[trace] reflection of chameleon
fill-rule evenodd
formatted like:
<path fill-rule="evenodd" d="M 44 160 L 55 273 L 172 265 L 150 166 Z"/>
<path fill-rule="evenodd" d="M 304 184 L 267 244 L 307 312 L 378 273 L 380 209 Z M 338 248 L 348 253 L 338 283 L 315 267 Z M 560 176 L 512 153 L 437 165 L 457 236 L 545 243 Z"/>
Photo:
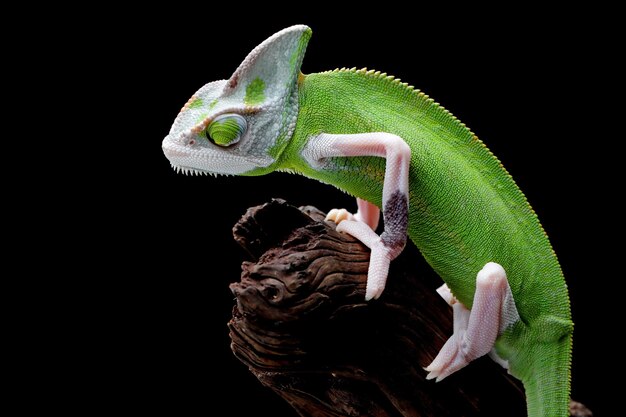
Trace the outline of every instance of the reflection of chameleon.
<path fill-rule="evenodd" d="M 554 252 L 533 210 L 502 165 L 470 130 L 426 95 L 384 73 L 354 69 L 304 75 L 299 70 L 312 31 L 306 26 L 294 26 L 277 33 L 253 50 L 229 80 L 215 81 L 204 86 L 184 105 L 162 147 L 174 168 L 185 173 L 259 175 L 277 170 L 292 171 L 333 185 L 356 196 L 359 210 L 354 216 L 344 210 L 331 210 L 328 218 L 338 223 L 338 229 L 354 236 L 372 249 L 365 299 L 378 298 L 383 291 L 390 261 L 400 253 L 409 235 L 446 284 L 438 291 L 454 308 L 454 333 L 428 368 L 428 377 L 441 380 L 487 352 L 525 384 L 529 416 L 567 416 L 572 325 L 566 285 Z M 384 214 L 384 231 L 379 237 L 375 232 L 381 207 Z"/>

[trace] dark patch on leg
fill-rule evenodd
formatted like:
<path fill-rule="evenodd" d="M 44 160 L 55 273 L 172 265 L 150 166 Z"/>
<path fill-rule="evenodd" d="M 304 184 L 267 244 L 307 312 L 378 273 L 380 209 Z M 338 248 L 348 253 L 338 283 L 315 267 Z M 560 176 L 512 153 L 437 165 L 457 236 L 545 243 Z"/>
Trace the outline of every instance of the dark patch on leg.
<path fill-rule="evenodd" d="M 394 192 L 384 206 L 384 214 L 385 227 L 384 231 L 381 235 L 381 240 L 384 245 L 390 249 L 393 257 L 397 256 L 403 249 L 406 243 L 408 222 L 408 196 L 399 190 Z"/>

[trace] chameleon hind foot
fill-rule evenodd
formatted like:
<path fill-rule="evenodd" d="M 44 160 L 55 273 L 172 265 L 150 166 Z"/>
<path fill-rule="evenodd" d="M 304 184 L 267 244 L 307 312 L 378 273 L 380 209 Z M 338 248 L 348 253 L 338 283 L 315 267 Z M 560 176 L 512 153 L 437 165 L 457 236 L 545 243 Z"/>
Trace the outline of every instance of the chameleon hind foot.
<path fill-rule="evenodd" d="M 436 291 L 452 306 L 454 326 L 453 334 L 444 345 L 437 356 L 429 366 L 423 369 L 429 372 L 426 378 L 431 379 L 436 378 L 437 382 L 441 380 L 464 367 L 472 361 L 492 351 L 496 338 L 509 326 L 519 320 L 519 317 L 505 271 L 498 263 L 488 262 L 477 275 L 473 305 L 471 310 L 457 300 L 445 284 Z M 493 351 L 492 358 L 502 365 L 507 369 L 507 362 L 498 358 Z"/>

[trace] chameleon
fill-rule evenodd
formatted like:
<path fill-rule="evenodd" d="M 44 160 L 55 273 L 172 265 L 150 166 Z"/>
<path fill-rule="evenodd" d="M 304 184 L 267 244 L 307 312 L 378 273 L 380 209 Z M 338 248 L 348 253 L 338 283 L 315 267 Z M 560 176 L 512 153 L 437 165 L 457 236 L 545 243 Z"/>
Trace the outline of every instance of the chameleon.
<path fill-rule="evenodd" d="M 524 384 L 528 417 L 559 417 L 568 415 L 573 324 L 566 282 L 554 251 L 533 209 L 504 166 L 472 131 L 426 94 L 394 77 L 378 71 L 352 68 L 303 75 L 300 67 L 313 30 L 304 25 L 296 25 L 277 32 L 251 51 L 229 79 L 210 82 L 202 87 L 185 103 L 161 145 L 165 155 L 176 171 L 192 175 L 233 175 L 256 176 L 278 171 L 296 173 L 334 186 L 358 198 L 355 215 L 344 209 L 332 209 L 326 219 L 337 223 L 337 230 L 351 235 L 371 249 L 365 296 L 367 301 L 379 298 L 385 287 L 390 263 L 402 251 L 409 237 L 444 283 L 437 291 L 452 307 L 454 330 L 430 365 L 425 368 L 426 378 L 440 381 L 487 353 Z M 384 222 L 381 235 L 376 233 L 381 214 Z"/>

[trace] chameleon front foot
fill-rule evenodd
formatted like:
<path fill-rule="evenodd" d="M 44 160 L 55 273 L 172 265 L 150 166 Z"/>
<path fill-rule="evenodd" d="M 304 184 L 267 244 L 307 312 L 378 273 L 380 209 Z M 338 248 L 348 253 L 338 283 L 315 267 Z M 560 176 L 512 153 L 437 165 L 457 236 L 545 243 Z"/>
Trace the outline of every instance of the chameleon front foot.
<path fill-rule="evenodd" d="M 359 221 L 368 225 L 373 230 L 377 229 L 380 217 L 380 209 L 375 205 L 363 199 L 357 198 L 358 211 L 354 215 L 345 209 L 333 209 L 329 211 L 326 217 L 326 221 L 332 221 L 339 225 L 343 220 Z"/>
<path fill-rule="evenodd" d="M 378 226 L 380 211 L 378 207 L 362 199 L 357 199 L 358 209 L 357 213 L 353 215 L 345 209 L 334 209 L 329 212 L 325 219 L 337 223 L 337 230 L 349 234 L 357 239 L 371 249 L 370 262 L 368 272 L 368 279 L 366 289 L 366 301 L 379 298 L 384 290 L 390 263 L 393 257 L 390 248 L 385 246 L 380 236 L 373 231 Z"/>
<path fill-rule="evenodd" d="M 409 205 L 408 180 L 410 167 L 411 151 L 409 145 L 400 137 L 386 132 L 372 132 L 359 134 L 321 134 L 312 139 L 303 151 L 304 158 L 314 166 L 318 166 L 331 157 L 350 157 L 365 156 L 382 157 L 386 159 L 385 175 L 383 183 L 382 202 L 385 227 L 380 237 L 374 231 L 378 225 L 380 211 L 378 207 L 362 199 L 357 199 L 359 210 L 352 220 L 344 211 L 333 212 L 333 216 L 340 219 L 337 229 L 353 236 L 371 249 L 371 253 L 366 294 L 366 300 L 379 297 L 384 290 L 390 261 L 399 255 L 406 243 L 408 223 Z"/>
<path fill-rule="evenodd" d="M 430 365 L 424 369 L 429 372 L 426 378 L 431 379 L 436 378 L 437 382 L 441 380 L 464 367 L 472 361 L 492 351 L 496 338 L 508 327 L 517 321 L 519 317 L 508 282 L 505 270 L 497 263 L 490 262 L 477 274 L 475 294 L 471 311 L 457 300 L 445 284 L 436 291 L 453 307 L 454 328 L 453 333 Z M 507 368 L 507 362 L 495 357 L 496 361 Z"/>
<path fill-rule="evenodd" d="M 350 221 L 355 221 L 355 216 L 346 209 L 331 209 L 326 216 L 325 220 L 335 222 L 333 223 L 339 224 L 343 221 L 347 220 Z"/>

